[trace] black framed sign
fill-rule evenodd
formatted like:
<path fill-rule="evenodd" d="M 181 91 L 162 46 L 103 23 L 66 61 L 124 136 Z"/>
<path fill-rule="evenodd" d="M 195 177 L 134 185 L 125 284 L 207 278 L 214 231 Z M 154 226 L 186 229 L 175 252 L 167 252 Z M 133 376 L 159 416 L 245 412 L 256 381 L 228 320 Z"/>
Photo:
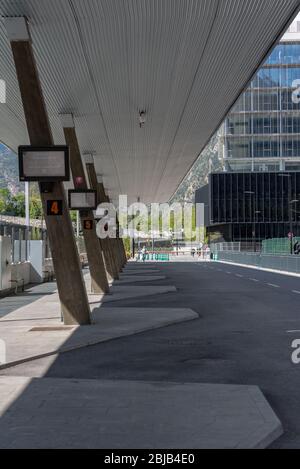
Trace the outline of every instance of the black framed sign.
<path fill-rule="evenodd" d="M 69 208 L 72 210 L 77 210 L 81 211 L 88 210 L 96 210 L 97 208 L 97 191 L 91 190 L 69 190 L 68 194 L 69 196 Z"/>
<path fill-rule="evenodd" d="M 35 147 L 33 146 L 20 146 L 18 151 L 19 157 L 19 173 L 21 182 L 49 182 L 70 181 L 69 149 L 69 146 L 63 146 Z"/>

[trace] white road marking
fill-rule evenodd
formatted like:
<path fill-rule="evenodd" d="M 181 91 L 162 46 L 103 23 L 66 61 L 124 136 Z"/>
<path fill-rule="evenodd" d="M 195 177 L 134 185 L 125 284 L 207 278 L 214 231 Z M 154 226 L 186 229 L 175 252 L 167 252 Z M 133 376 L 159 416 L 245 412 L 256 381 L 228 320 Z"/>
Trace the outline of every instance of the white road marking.
<path fill-rule="evenodd" d="M 244 276 L 240 274 L 236 274 L 236 277 L 241 278 L 245 277 Z"/>
<path fill-rule="evenodd" d="M 300 291 L 295 290 L 291 291 L 296 294 L 299 294 L 300 296 Z"/>
<path fill-rule="evenodd" d="M 267 285 L 274 288 L 280 288 L 280 286 L 274 284 L 268 283 Z"/>
<path fill-rule="evenodd" d="M 227 271 L 226 273 L 230 275 L 233 274 L 231 272 Z"/>
<path fill-rule="evenodd" d="M 249 280 L 253 282 L 254 282 L 258 283 L 259 281 L 259 280 L 251 278 Z"/>

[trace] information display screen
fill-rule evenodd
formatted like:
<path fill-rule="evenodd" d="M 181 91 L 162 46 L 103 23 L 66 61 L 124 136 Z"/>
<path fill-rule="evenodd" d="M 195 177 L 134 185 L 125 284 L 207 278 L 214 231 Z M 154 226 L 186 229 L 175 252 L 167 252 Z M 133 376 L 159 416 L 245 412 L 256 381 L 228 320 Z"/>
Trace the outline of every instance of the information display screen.
<path fill-rule="evenodd" d="M 69 193 L 69 208 L 72 210 L 96 210 L 97 206 L 97 192 L 92 190 L 70 190 Z"/>
<path fill-rule="evenodd" d="M 67 146 L 40 147 L 22 146 L 19 149 L 19 161 L 20 181 L 34 181 L 47 182 L 68 181 L 70 180 L 69 157 L 69 150 Z"/>

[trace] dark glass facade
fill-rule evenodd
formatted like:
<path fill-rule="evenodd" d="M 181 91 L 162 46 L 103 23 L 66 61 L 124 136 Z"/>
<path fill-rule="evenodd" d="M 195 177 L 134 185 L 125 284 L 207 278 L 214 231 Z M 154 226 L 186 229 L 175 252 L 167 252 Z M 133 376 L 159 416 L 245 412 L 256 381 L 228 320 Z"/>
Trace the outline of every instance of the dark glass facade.
<path fill-rule="evenodd" d="M 214 230 L 214 226 L 227 225 L 226 231 L 228 234 L 228 224 L 230 228 L 227 241 L 239 241 L 252 238 L 255 225 L 255 239 L 260 240 L 271 238 L 283 238 L 287 237 L 292 225 L 292 229 L 295 235 L 300 236 L 300 172 L 270 173 L 251 173 L 218 173 L 210 175 L 210 231 Z"/>

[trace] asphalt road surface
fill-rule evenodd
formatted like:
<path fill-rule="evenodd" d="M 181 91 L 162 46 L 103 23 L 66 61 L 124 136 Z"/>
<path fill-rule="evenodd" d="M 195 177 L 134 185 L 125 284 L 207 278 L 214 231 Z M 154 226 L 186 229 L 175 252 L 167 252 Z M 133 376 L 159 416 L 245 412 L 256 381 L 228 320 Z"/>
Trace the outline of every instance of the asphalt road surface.
<path fill-rule="evenodd" d="M 292 363 L 291 356 L 293 351 L 291 344 L 296 339 L 300 339 L 300 278 L 248 269 L 220 263 L 194 263 L 163 264 L 158 266 L 167 279 L 157 284 L 176 285 L 178 292 L 159 296 L 116 302 L 110 306 L 187 307 L 194 309 L 199 315 L 199 320 L 108 342 L 57 356 L 55 360 L 44 359 L 3 371 L 1 375 L 41 376 L 82 379 L 141 380 L 154 381 L 243 384 L 258 385 L 283 423 L 285 434 L 273 444 L 273 448 L 300 448 L 300 366 Z"/>

